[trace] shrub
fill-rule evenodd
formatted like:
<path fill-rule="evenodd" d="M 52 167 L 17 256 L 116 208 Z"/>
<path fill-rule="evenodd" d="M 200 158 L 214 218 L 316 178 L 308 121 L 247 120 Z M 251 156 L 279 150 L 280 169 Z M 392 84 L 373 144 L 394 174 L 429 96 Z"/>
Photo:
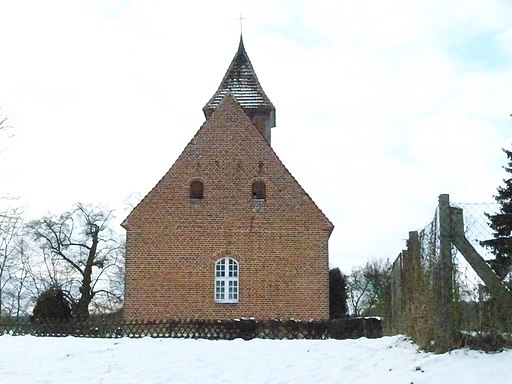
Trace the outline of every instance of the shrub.
<path fill-rule="evenodd" d="M 58 322 L 70 320 L 72 316 L 70 304 L 65 297 L 63 291 L 58 288 L 50 288 L 41 294 L 37 300 L 36 305 L 33 311 L 33 315 L 30 321 L 38 323 L 49 321 Z"/>

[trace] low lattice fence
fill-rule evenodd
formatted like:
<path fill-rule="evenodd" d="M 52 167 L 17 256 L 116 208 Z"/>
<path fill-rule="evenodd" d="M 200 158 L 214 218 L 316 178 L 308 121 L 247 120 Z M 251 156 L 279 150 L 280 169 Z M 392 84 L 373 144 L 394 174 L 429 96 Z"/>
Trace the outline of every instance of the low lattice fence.
<path fill-rule="evenodd" d="M 103 320 L 83 322 L 70 321 L 66 322 L 49 322 L 35 324 L 27 322 L 0 323 L 0 335 L 19 335 L 50 336 L 57 337 L 70 336 L 92 338 L 119 338 L 124 337 L 137 338 L 144 337 L 167 338 L 185 338 L 219 340 L 229 340 L 240 338 L 247 340 L 256 338 L 269 339 L 344 339 L 364 337 L 371 338 L 377 338 L 382 336 L 382 329 L 380 319 L 374 318 L 348 318 L 342 319 L 321 321 L 273 320 L 259 321 L 252 319 L 218 320 L 179 320 L 132 322 L 107 321 Z"/>

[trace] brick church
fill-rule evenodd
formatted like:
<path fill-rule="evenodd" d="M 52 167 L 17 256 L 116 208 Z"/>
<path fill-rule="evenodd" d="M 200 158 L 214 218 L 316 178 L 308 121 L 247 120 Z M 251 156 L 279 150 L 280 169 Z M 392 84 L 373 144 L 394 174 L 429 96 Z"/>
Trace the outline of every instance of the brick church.
<path fill-rule="evenodd" d="M 132 211 L 121 225 L 127 230 L 124 315 L 127 320 L 203 319 L 229 319 L 241 317 L 295 319 L 325 319 L 329 318 L 328 259 L 328 242 L 333 225 L 282 163 L 271 146 L 271 130 L 275 125 L 275 109 L 260 85 L 241 38 L 238 49 L 219 87 L 203 109 L 206 120 L 169 170 Z"/>

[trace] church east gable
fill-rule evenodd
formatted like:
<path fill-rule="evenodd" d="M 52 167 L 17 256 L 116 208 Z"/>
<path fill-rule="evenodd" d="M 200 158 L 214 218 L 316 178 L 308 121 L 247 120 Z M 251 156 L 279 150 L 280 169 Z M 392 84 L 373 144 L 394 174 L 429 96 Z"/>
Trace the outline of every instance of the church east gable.
<path fill-rule="evenodd" d="M 219 102 L 210 103 L 206 121 L 170 169 L 127 218 L 123 224 L 127 232 L 125 315 L 128 319 L 202 318 L 208 319 L 237 317 L 319 319 L 328 317 L 328 240 L 333 226 L 284 166 L 270 146 L 270 137 L 262 127 L 271 127 L 275 116 L 273 106 L 268 100 L 254 108 L 255 103 L 241 103 L 234 92 L 223 82 L 219 88 L 226 87 Z M 238 90 L 239 97 L 251 92 Z M 254 81 L 248 90 L 254 90 Z M 266 123 L 258 127 L 258 121 Z"/>

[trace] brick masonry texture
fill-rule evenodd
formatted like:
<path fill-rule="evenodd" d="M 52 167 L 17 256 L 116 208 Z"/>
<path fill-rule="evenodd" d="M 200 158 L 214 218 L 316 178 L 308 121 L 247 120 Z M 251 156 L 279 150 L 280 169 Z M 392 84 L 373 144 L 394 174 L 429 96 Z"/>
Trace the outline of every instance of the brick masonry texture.
<path fill-rule="evenodd" d="M 127 232 L 125 292 L 124 312 L 126 320 L 201 319 L 228 319 L 242 317 L 254 317 L 258 319 L 327 319 L 329 315 L 328 280 L 328 239 L 334 227 L 331 223 L 288 171 L 267 142 L 234 98 L 228 93 L 215 111 L 199 130 L 171 168 L 122 223 Z M 214 303 L 214 267 L 217 260 L 226 256 L 234 258 L 239 262 L 239 302 L 234 304 Z M 266 184 L 266 200 L 252 199 L 252 183 L 258 179 Z M 204 195 L 202 199 L 191 199 L 189 195 L 190 183 L 200 179 L 204 184 Z"/>

